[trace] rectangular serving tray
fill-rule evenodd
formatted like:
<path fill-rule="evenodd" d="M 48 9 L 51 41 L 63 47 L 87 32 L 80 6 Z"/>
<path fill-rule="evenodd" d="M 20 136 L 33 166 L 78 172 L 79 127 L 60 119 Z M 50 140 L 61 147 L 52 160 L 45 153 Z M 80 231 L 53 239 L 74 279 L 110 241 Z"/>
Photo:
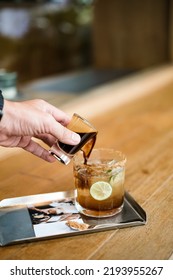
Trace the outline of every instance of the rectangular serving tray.
<path fill-rule="evenodd" d="M 59 192 L 49 193 L 27 196 L 5 199 L 0 202 L 0 246 L 4 246 L 21 242 L 38 241 L 36 240 L 55 238 L 83 234 L 128 227 L 145 225 L 147 219 L 145 211 L 141 207 L 127 191 L 125 194 L 125 199 L 122 211 L 113 217 L 105 218 L 92 218 L 79 214 L 72 202 L 75 197 L 75 191 L 67 191 L 65 192 Z M 37 224 L 33 224 L 33 220 L 31 220 L 31 215 L 28 210 L 29 208 L 36 207 L 42 209 L 49 206 L 56 205 L 56 207 L 62 207 L 62 200 L 63 204 L 70 203 L 67 208 L 72 210 L 69 211 L 76 217 L 76 213 L 78 217 L 73 219 L 81 224 L 87 224 L 89 228 L 80 230 L 72 228 L 67 225 L 67 220 L 55 220 L 65 216 L 62 212 L 57 216 L 53 216 L 48 221 L 44 220 Z M 36 217 L 40 217 L 37 212 Z M 73 214 L 73 208 L 74 206 L 74 212 Z"/>

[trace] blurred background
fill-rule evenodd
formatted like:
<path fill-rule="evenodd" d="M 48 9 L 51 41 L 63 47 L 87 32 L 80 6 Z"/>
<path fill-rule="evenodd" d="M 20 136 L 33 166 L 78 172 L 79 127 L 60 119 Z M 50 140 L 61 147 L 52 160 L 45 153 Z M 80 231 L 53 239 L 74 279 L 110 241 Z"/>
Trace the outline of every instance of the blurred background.
<path fill-rule="evenodd" d="M 32 83 L 31 89 L 35 91 L 43 91 L 50 92 L 55 91 L 81 93 L 89 89 L 113 80 L 122 78 L 127 75 L 151 67 L 171 62 L 173 57 L 172 18 L 173 2 L 172 0 L 85 0 L 14 0 L 0 1 L 0 88 L 5 90 L 11 88 L 7 93 L 7 97 L 12 98 L 16 95 L 12 88 L 15 84 L 19 89 L 24 85 L 28 85 Z"/>

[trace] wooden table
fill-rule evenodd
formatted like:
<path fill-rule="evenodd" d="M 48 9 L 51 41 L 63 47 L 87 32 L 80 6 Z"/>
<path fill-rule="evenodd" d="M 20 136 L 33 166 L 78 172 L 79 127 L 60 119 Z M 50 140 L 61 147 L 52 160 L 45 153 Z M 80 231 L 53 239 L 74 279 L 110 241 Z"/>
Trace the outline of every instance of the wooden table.
<path fill-rule="evenodd" d="M 118 85 L 113 83 L 96 90 L 63 107 L 63 109 L 72 112 L 77 110 L 83 112 L 97 128 L 99 132 L 96 147 L 112 147 L 125 153 L 127 157 L 126 179 L 125 188 L 145 210 L 147 214 L 147 224 L 143 226 L 112 230 L 84 235 L 20 244 L 0 248 L 0 259 L 12 260 L 17 259 L 79 259 L 83 260 L 102 259 L 171 259 L 173 252 L 173 130 L 173 84 L 171 76 L 173 71 L 170 67 L 168 73 L 164 76 L 166 70 L 160 70 L 159 74 L 150 73 L 141 77 L 133 77 L 124 83 L 124 92 L 129 92 L 124 98 L 121 90 L 123 82 Z M 57 162 L 52 164 L 43 161 L 26 152 L 17 149 L 13 150 L 1 148 L 0 200 L 5 198 L 73 189 L 73 183 L 72 164 L 64 166 Z M 110 99 L 107 105 L 98 108 L 106 97 Z M 138 85 L 138 95 L 134 93 L 134 85 Z M 143 90 L 147 82 L 152 86 Z M 159 82 L 153 86 L 154 79 Z M 163 84 L 159 84 L 161 79 Z M 100 89 L 100 97 L 98 97 Z"/>

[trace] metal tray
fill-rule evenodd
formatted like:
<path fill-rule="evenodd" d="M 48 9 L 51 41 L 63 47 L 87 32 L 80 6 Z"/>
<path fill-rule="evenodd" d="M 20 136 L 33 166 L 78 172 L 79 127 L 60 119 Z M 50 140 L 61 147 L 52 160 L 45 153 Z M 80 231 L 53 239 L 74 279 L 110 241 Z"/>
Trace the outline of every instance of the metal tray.
<path fill-rule="evenodd" d="M 2 200 L 0 203 L 0 246 L 4 246 L 21 242 L 38 241 L 36 240 L 55 238 L 90 233 L 107 230 L 111 230 L 121 228 L 144 225 L 146 224 L 146 213 L 132 197 L 129 193 L 125 192 L 125 199 L 123 208 L 120 214 L 107 218 L 93 218 L 87 217 L 78 213 L 74 205 L 75 191 L 67 191 L 65 192 L 60 192 L 50 193 L 28 196 L 14 198 Z M 40 211 L 49 211 L 56 208 L 57 213 L 51 216 L 51 215 L 37 213 L 37 211 L 33 214 L 35 208 Z M 69 219 L 71 219 L 79 224 L 79 228 L 74 228 L 67 225 Z M 62 213 L 60 209 L 63 209 Z M 84 226 L 87 225 L 87 228 Z"/>

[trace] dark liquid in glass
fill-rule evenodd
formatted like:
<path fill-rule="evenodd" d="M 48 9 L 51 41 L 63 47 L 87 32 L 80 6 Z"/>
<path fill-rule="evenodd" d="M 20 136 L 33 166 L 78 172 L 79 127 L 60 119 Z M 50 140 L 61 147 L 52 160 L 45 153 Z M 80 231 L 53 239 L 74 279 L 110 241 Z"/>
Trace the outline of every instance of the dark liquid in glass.
<path fill-rule="evenodd" d="M 95 132 L 86 133 L 82 133 L 76 132 L 77 133 L 80 135 L 81 139 L 80 143 L 77 145 L 73 145 L 65 144 L 61 142 L 59 142 L 59 146 L 62 150 L 68 154 L 72 155 L 79 151 L 80 150 L 82 150 L 84 155 L 84 163 L 87 164 L 87 160 L 89 157 L 94 146 L 96 141 L 96 137 L 97 133 Z"/>

